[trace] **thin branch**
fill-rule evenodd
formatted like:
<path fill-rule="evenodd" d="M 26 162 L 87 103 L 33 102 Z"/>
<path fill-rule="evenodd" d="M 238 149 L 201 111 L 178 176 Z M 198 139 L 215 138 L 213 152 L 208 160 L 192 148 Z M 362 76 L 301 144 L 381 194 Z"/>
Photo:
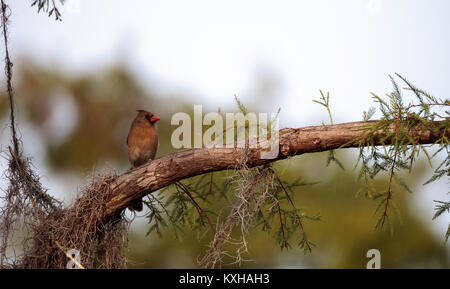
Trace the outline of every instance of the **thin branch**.
<path fill-rule="evenodd" d="M 8 25 L 9 17 L 10 11 L 8 5 L 2 0 L 1 0 L 2 20 L 2 32 L 4 40 L 5 56 L 5 69 L 7 89 L 10 107 L 10 121 L 11 127 L 12 137 L 14 148 L 14 152 L 17 157 L 20 157 L 19 146 L 19 142 L 17 136 L 15 120 L 14 101 L 13 97 L 12 78 L 12 68 L 13 64 L 10 59 L 9 53 L 8 42 Z"/>
<path fill-rule="evenodd" d="M 186 194 L 187 194 L 194 204 L 200 216 L 201 220 L 203 220 L 202 216 L 205 216 L 209 224 L 210 228 L 214 235 L 216 234 L 215 230 L 212 224 L 208 215 L 207 214 L 200 206 L 195 200 L 192 195 L 186 187 L 185 185 L 180 182 L 175 183 L 175 185 L 179 188 Z"/>
<path fill-rule="evenodd" d="M 389 205 L 389 200 L 391 199 L 392 195 L 392 180 L 394 173 L 395 166 L 398 153 L 398 149 L 395 145 L 394 150 L 394 154 L 392 164 L 390 171 L 390 176 L 388 185 L 388 189 L 386 199 L 383 215 L 381 225 L 381 227 L 383 227 L 387 216 L 387 213 Z M 399 110 L 396 121 L 395 132 L 395 140 L 397 146 L 398 137 L 398 133 L 400 121 L 401 113 L 401 108 L 399 108 Z"/>
<path fill-rule="evenodd" d="M 282 233 L 283 241 L 283 245 L 282 243 L 281 248 L 284 248 L 287 242 L 287 241 L 284 228 L 285 226 L 283 222 L 281 209 L 279 200 L 277 196 L 275 194 L 274 197 L 275 198 L 278 212 L 280 224 L 280 228 Z"/>
<path fill-rule="evenodd" d="M 296 208 L 291 198 L 282 182 L 275 171 L 272 169 L 273 172 L 275 177 L 283 190 L 293 209 L 296 210 Z M 300 229 L 303 232 L 305 232 L 301 219 L 297 213 L 295 210 L 295 215 Z M 312 249 L 310 245 L 309 242 L 306 241 L 306 245 L 308 250 L 309 250 L 311 253 Z"/>

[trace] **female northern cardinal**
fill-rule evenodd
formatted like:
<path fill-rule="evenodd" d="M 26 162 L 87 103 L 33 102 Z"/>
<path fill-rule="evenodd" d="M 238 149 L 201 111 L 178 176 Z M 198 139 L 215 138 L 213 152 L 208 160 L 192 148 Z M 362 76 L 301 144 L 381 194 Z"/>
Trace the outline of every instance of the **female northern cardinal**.
<path fill-rule="evenodd" d="M 133 169 L 144 164 L 151 159 L 154 159 L 157 150 L 158 140 L 157 132 L 155 128 L 155 124 L 160 118 L 150 112 L 143 110 L 137 110 L 138 113 L 132 124 L 127 138 L 128 152 L 129 159 Z M 128 208 L 131 210 L 142 211 L 143 207 L 142 200 L 135 200 Z"/>

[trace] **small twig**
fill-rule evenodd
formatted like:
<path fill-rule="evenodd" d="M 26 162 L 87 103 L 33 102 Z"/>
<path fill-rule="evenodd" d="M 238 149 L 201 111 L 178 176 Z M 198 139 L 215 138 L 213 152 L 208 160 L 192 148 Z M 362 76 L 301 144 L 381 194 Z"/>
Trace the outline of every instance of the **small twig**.
<path fill-rule="evenodd" d="M 287 191 L 282 182 L 275 171 L 272 168 L 272 172 L 273 172 L 275 177 L 283 190 L 289 201 L 292 207 L 296 210 L 296 208 L 290 196 Z M 295 215 L 301 231 L 304 232 L 304 228 L 300 217 L 299 216 L 295 210 Z M 306 241 L 307 248 L 311 253 L 312 249 L 308 241 Z"/>
<path fill-rule="evenodd" d="M 264 224 L 263 229 L 267 229 L 269 228 L 269 224 L 265 218 L 262 210 L 261 206 L 259 206 L 259 211 L 263 220 Z"/>
<path fill-rule="evenodd" d="M 392 180 L 394 172 L 396 162 L 396 158 L 398 154 L 398 150 L 397 150 L 394 145 L 395 152 L 394 153 L 393 161 L 390 172 L 390 176 L 388 185 L 388 189 L 386 199 L 385 206 L 382 219 L 381 226 L 382 227 L 383 227 L 387 216 L 387 213 L 389 205 L 389 201 L 391 198 L 392 194 L 391 190 Z M 398 136 L 399 125 L 400 121 L 401 109 L 400 107 L 399 110 L 397 117 L 395 131 L 395 145 L 397 144 Z"/>
<path fill-rule="evenodd" d="M 207 214 L 199 205 L 195 200 L 192 195 L 185 186 L 185 185 L 180 182 L 176 182 L 175 185 L 179 188 L 185 193 L 187 194 L 194 204 L 201 218 L 203 217 L 201 216 L 205 216 L 214 235 L 216 234 L 216 232 Z"/>
<path fill-rule="evenodd" d="M 410 105 L 404 109 L 406 110 L 404 111 L 407 111 L 412 108 L 419 107 L 423 107 L 424 105 L 429 106 L 450 106 L 450 103 L 446 103 L 447 102 L 443 103 L 434 103 L 418 104 Z"/>
<path fill-rule="evenodd" d="M 282 214 L 280 204 L 280 202 L 277 196 L 274 193 L 274 199 L 275 197 L 278 212 L 280 224 L 283 238 L 283 241 L 286 242 L 286 238 L 285 234 L 284 225 L 282 218 Z"/>
<path fill-rule="evenodd" d="M 20 155 L 19 151 L 19 147 L 16 130 L 15 121 L 14 107 L 12 81 L 12 67 L 13 65 L 10 59 L 8 45 L 7 28 L 8 20 L 9 16 L 7 16 L 7 9 L 9 9 L 8 5 L 5 4 L 4 0 L 1 0 L 2 18 L 2 29 L 4 41 L 5 53 L 5 69 L 7 88 L 8 95 L 10 107 L 10 117 L 11 129 L 15 154 L 19 157 Z"/>
<path fill-rule="evenodd" d="M 215 173 L 211 172 L 210 175 L 210 181 L 209 192 L 210 196 L 212 194 L 213 184 L 213 174 Z"/>

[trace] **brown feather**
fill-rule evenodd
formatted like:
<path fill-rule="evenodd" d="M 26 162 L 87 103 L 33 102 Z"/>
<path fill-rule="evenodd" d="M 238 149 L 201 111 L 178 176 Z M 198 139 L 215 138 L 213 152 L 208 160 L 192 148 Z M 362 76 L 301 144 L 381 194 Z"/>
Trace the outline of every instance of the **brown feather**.
<path fill-rule="evenodd" d="M 143 165 L 155 157 L 158 145 L 158 135 L 154 124 L 149 120 L 153 114 L 147 111 L 139 110 L 137 115 L 132 124 L 127 138 L 128 154 L 130 162 L 133 168 Z M 139 211 L 142 210 L 142 203 L 139 199 L 139 203 L 130 205 L 130 209 Z"/>

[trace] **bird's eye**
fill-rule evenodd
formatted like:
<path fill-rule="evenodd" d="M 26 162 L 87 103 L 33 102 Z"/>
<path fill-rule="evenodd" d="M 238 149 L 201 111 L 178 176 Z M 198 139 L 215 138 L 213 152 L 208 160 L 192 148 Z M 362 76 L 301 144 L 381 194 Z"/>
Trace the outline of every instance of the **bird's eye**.
<path fill-rule="evenodd" d="M 145 115 L 145 117 L 150 124 L 151 122 L 151 116 L 149 115 Z"/>

